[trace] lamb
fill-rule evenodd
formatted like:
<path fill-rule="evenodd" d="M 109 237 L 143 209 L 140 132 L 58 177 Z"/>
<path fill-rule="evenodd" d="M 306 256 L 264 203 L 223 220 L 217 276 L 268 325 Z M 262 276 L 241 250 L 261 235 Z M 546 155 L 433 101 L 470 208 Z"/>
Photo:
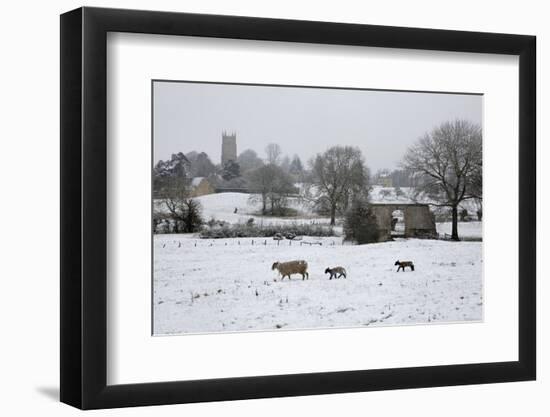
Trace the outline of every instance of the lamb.
<path fill-rule="evenodd" d="M 405 267 L 410 267 L 412 272 L 413 270 L 414 272 L 414 265 L 412 261 L 401 261 L 397 260 L 394 265 L 399 267 L 398 268 L 396 272 L 398 272 L 401 268 L 403 272 L 405 271 Z"/>
<path fill-rule="evenodd" d="M 342 276 L 344 276 L 344 278 L 347 278 L 347 274 L 346 269 L 340 266 L 336 266 L 338 267 L 330 268 L 326 267 L 325 274 L 330 272 L 330 276 L 329 280 L 333 280 L 333 276 L 336 280 Z"/>
<path fill-rule="evenodd" d="M 285 276 L 288 276 L 289 280 L 291 279 L 291 274 L 301 274 L 304 281 L 306 277 L 309 279 L 309 275 L 307 271 L 308 265 L 306 261 L 302 260 L 295 260 L 297 261 L 281 262 L 275 262 L 272 266 L 272 270 L 277 269 L 282 276 L 281 280 L 283 280 Z"/>

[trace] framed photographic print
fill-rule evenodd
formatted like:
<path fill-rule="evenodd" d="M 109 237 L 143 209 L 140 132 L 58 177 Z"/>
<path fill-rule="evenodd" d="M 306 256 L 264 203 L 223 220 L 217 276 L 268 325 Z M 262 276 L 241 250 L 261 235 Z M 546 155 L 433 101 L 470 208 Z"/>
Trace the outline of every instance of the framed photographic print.
<path fill-rule="evenodd" d="M 61 15 L 61 401 L 85 409 L 533 380 L 536 374 L 535 195 L 535 37 L 527 36 L 244 17 L 92 8 L 81 8 Z"/>

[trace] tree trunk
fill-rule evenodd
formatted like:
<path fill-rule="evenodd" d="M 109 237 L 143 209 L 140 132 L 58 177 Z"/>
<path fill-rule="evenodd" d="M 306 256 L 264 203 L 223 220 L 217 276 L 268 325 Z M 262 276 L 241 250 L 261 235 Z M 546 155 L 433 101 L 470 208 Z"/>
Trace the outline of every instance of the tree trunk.
<path fill-rule="evenodd" d="M 333 226 L 335 225 L 336 206 L 334 203 L 331 207 L 330 216 L 331 216 L 330 225 Z"/>
<path fill-rule="evenodd" d="M 455 241 L 459 241 L 458 232 L 458 206 L 453 204 L 452 209 L 452 230 L 451 239 Z"/>

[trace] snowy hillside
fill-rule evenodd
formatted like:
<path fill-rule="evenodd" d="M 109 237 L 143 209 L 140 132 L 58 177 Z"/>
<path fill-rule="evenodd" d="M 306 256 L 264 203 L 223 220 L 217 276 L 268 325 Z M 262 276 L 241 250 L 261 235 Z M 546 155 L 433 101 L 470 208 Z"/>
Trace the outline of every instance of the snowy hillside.
<path fill-rule="evenodd" d="M 165 334 L 331 327 L 370 326 L 471 321 L 482 320 L 483 307 L 481 242 L 449 242 L 413 239 L 359 246 L 342 245 L 339 238 L 306 238 L 305 241 L 322 243 L 322 245 L 301 245 L 297 242 L 256 239 L 254 246 L 251 239 L 233 239 L 201 240 L 188 235 L 155 235 L 154 240 L 154 334 Z M 282 281 L 271 268 L 272 262 L 305 259 L 309 264 L 310 279 L 303 281 L 298 276 Z M 348 271 L 348 279 L 329 280 L 323 272 L 327 266 L 343 265 Z M 397 259 L 414 261 L 417 270 L 397 273 L 394 263 Z"/>
<path fill-rule="evenodd" d="M 300 214 L 296 217 L 274 217 L 257 215 L 261 210 L 261 201 L 256 195 L 244 193 L 232 192 L 225 192 L 200 196 L 195 199 L 201 203 L 203 218 L 207 221 L 213 218 L 217 220 L 221 220 L 231 223 L 246 223 L 247 219 L 254 218 L 257 224 L 305 223 L 311 224 L 316 223 L 328 224 L 330 219 L 317 216 L 313 214 L 309 205 L 303 203 L 296 198 L 289 198 L 289 206 L 297 210 Z M 163 209 L 162 205 L 158 199 L 155 204 L 159 209 Z"/>

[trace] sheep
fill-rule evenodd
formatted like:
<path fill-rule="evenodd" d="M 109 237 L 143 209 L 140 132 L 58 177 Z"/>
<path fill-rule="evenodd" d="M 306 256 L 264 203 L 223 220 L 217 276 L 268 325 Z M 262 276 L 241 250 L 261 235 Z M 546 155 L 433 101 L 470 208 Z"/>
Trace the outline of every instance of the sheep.
<path fill-rule="evenodd" d="M 336 280 L 342 276 L 344 276 L 344 278 L 347 278 L 347 274 L 346 269 L 340 266 L 336 266 L 338 267 L 331 268 L 327 267 L 324 274 L 329 273 L 330 275 L 329 281 L 333 279 L 333 276 Z"/>
<path fill-rule="evenodd" d="M 291 279 L 291 274 L 302 274 L 302 280 L 309 279 L 309 275 L 307 271 L 308 265 L 306 261 L 302 260 L 295 260 L 297 261 L 281 262 L 275 262 L 272 266 L 272 270 L 277 269 L 282 276 L 281 281 L 283 280 L 285 276 L 288 276 L 289 280 Z"/>
<path fill-rule="evenodd" d="M 412 261 L 401 261 L 397 260 L 394 265 L 397 266 L 398 266 L 398 268 L 396 272 L 400 272 L 399 271 L 401 268 L 403 272 L 405 271 L 405 267 L 410 267 L 412 272 L 413 270 L 414 272 L 414 265 Z"/>

